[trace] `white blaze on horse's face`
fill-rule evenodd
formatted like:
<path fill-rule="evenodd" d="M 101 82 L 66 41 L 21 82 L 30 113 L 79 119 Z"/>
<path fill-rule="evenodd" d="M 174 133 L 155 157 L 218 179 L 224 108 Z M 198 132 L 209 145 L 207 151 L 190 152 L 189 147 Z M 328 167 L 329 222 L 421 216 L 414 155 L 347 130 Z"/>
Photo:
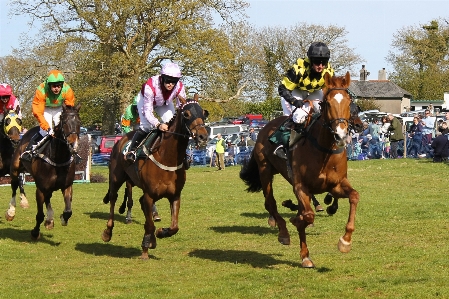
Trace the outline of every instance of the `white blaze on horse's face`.
<path fill-rule="evenodd" d="M 337 93 L 336 95 L 335 93 L 334 99 L 340 104 L 344 97 L 343 96 L 341 93 Z"/>

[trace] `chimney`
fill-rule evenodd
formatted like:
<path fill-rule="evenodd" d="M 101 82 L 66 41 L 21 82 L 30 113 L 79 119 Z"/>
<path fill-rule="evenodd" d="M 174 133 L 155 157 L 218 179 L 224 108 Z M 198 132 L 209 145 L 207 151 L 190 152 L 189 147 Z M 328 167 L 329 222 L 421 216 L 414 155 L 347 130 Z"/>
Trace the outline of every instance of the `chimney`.
<path fill-rule="evenodd" d="M 378 80 L 387 80 L 386 73 L 386 71 L 384 67 L 382 70 L 379 70 L 378 75 Z"/>
<path fill-rule="evenodd" d="M 360 71 L 360 81 L 366 81 L 368 76 L 370 75 L 370 72 L 365 69 L 365 65 L 362 65 L 362 69 Z"/>

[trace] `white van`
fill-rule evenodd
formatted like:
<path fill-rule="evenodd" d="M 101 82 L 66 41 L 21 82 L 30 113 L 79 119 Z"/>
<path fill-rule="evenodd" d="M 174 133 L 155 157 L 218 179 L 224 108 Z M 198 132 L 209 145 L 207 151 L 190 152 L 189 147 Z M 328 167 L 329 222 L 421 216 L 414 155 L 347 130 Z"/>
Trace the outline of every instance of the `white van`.
<path fill-rule="evenodd" d="M 239 124 L 237 125 L 231 124 L 227 125 L 223 125 L 206 127 L 207 132 L 208 131 L 210 139 L 214 139 L 218 133 L 221 133 L 224 138 L 226 135 L 239 134 L 243 132 L 248 130 L 248 126 L 244 124 Z"/>

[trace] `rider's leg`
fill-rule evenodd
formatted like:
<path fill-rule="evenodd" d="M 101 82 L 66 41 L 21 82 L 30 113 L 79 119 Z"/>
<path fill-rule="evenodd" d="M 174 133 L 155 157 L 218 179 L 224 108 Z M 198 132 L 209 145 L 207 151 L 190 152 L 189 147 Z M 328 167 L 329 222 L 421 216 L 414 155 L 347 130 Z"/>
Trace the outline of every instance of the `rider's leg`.
<path fill-rule="evenodd" d="M 127 161 L 132 163 L 134 162 L 136 158 L 136 154 L 135 152 L 139 144 L 140 144 L 147 134 L 145 131 L 140 128 L 134 133 L 128 152 L 125 155 L 126 162 Z"/>
<path fill-rule="evenodd" d="M 36 151 L 46 142 L 46 140 L 50 138 L 50 135 L 45 131 L 41 128 L 40 127 L 40 131 L 35 134 L 30 140 L 24 152 L 22 153 L 21 158 L 22 160 L 31 161 L 32 157 L 36 155 Z"/>

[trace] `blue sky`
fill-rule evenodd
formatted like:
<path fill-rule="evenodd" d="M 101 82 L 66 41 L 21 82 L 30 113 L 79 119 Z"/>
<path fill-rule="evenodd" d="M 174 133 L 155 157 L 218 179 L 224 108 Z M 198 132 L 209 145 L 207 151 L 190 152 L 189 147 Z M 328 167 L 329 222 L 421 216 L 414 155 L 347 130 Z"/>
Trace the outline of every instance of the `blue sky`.
<path fill-rule="evenodd" d="M 430 0 L 412 1 L 375 1 L 363 0 L 341 1 L 272 0 L 268 1 L 262 0 L 249 0 L 251 7 L 247 10 L 248 22 L 256 27 L 271 26 L 279 26 L 288 27 L 296 23 L 305 22 L 310 24 L 335 25 L 344 27 L 348 33 L 347 37 L 349 44 L 365 61 L 366 69 L 372 73 L 367 79 L 377 79 L 378 71 L 384 67 L 389 74 L 392 70 L 385 60 L 391 45 L 394 36 L 401 28 L 411 26 L 415 27 L 424 24 L 428 24 L 432 19 L 443 18 L 449 21 L 449 1 L 434 1 Z M 8 0 L 0 0 L 3 9 L 0 10 L 0 57 L 10 54 L 13 47 L 20 47 L 19 37 L 36 31 L 27 26 L 27 20 L 23 17 L 9 17 Z"/>

